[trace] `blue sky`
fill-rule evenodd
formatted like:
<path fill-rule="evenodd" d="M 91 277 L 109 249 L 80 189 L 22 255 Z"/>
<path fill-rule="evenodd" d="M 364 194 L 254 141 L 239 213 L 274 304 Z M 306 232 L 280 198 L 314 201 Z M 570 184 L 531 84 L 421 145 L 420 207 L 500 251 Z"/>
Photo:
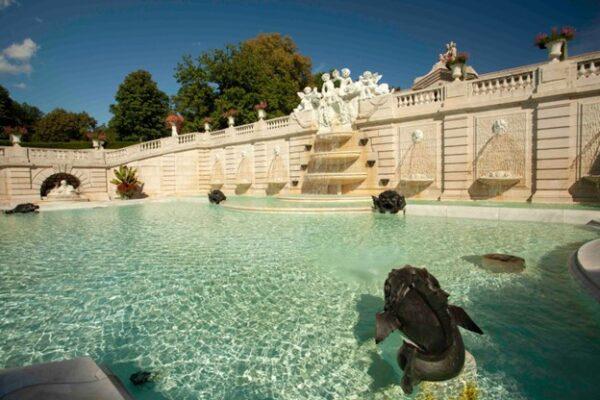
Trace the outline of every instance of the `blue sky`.
<path fill-rule="evenodd" d="M 286 2 L 282 1 L 121 1 L 0 0 L 0 83 L 7 88 L 15 99 L 36 105 L 46 112 L 56 107 L 88 112 L 102 123 L 110 119 L 109 107 L 119 84 L 129 72 L 139 69 L 150 70 L 161 89 L 172 96 L 179 88 L 173 77 L 174 68 L 183 54 L 197 55 L 202 51 L 241 41 L 262 32 L 279 32 L 290 35 L 297 43 L 301 52 L 312 58 L 314 70 L 321 70 L 349 66 L 355 78 L 365 69 L 382 73 L 385 81 L 395 86 L 409 87 L 414 77 L 427 73 L 448 40 L 456 41 L 460 50 L 471 54 L 470 64 L 480 73 L 542 61 L 547 55 L 532 45 L 534 35 L 555 26 L 570 25 L 577 29 L 579 35 L 570 45 L 571 55 L 600 49 L 600 2 L 596 0 L 497 1 L 493 3 L 483 1 L 323 1 Z"/>

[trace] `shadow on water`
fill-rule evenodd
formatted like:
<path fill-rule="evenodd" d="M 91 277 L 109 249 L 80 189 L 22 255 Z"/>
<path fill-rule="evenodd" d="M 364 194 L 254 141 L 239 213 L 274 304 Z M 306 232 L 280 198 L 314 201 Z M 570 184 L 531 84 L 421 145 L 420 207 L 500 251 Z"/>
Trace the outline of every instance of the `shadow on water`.
<path fill-rule="evenodd" d="M 382 298 L 367 294 L 362 294 L 355 305 L 359 315 L 357 322 L 354 327 L 354 335 L 359 344 L 363 344 L 370 340 L 374 341 L 375 337 L 375 316 L 377 312 L 383 310 L 384 302 Z M 399 383 L 399 378 L 395 369 L 389 362 L 385 360 L 374 350 L 369 353 L 370 360 L 369 367 L 367 372 L 373 381 L 370 386 L 371 391 L 375 392 Z"/>
<path fill-rule="evenodd" d="M 548 399 L 552 398 L 587 399 L 597 397 L 597 369 L 591 368 L 600 358 L 600 306 L 579 289 L 567 269 L 568 258 L 582 243 L 577 242 L 558 246 L 541 257 L 537 265 L 532 265 L 529 273 L 511 281 L 507 281 L 499 288 L 473 287 L 469 295 L 473 308 L 472 314 L 482 321 L 480 325 L 494 344 L 489 348 L 490 341 L 472 341 L 467 334 L 467 344 L 476 356 L 480 372 L 499 373 L 514 381 L 527 399 Z M 466 261 L 472 256 L 465 256 Z"/>
<path fill-rule="evenodd" d="M 354 331 L 354 335 L 360 345 L 369 340 L 374 340 L 375 336 L 375 317 L 376 313 L 383 310 L 384 302 L 382 298 L 368 294 L 362 294 L 356 304 L 356 308 L 359 314 L 357 323 L 355 324 Z"/>
<path fill-rule="evenodd" d="M 137 400 L 166 400 L 167 398 L 157 391 L 157 384 L 160 383 L 160 380 L 165 378 L 165 371 L 156 371 L 152 369 L 146 369 L 149 371 L 156 374 L 155 380 L 138 386 L 132 384 L 129 378 L 133 374 L 144 369 L 139 367 L 136 363 L 128 362 L 120 362 L 116 363 L 102 363 L 109 368 L 112 373 L 116 375 L 123 384 L 129 393 Z"/>

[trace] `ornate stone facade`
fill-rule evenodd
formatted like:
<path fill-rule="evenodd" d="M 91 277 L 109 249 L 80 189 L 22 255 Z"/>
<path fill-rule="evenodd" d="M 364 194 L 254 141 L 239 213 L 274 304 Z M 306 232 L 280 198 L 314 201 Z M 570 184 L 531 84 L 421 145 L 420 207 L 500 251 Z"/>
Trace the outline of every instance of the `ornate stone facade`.
<path fill-rule="evenodd" d="M 106 199 L 115 197 L 114 185 L 110 185 L 114 169 L 124 164 L 137 167 L 147 195 L 205 194 L 210 188 L 221 188 L 226 194 L 241 193 L 260 195 L 303 193 L 309 190 L 311 179 L 338 193 L 357 195 L 375 194 L 399 187 L 406 195 L 429 199 L 485 199 L 513 201 L 564 202 L 599 202 L 600 189 L 593 179 L 600 173 L 600 51 L 553 63 L 548 62 L 480 75 L 467 75 L 464 80 L 448 82 L 434 74 L 419 82 L 419 89 L 388 93 L 375 79 L 374 96 L 360 95 L 344 99 L 345 93 L 332 92 L 333 100 L 328 106 L 341 106 L 334 96 L 340 97 L 349 117 L 342 129 L 323 130 L 319 122 L 322 97 L 304 101 L 302 106 L 290 115 L 209 132 L 197 132 L 159 139 L 116 150 L 72 150 L 28 148 L 24 145 L 0 148 L 0 202 L 40 201 L 40 191 L 45 179 L 57 173 L 67 173 L 82 182 L 77 189 L 82 199 Z M 343 71 L 332 78 L 345 82 L 345 88 L 362 86 L 349 79 L 349 72 Z M 327 163 L 328 168 L 315 168 L 316 163 Z M 337 122 L 346 118 L 335 114 Z"/>

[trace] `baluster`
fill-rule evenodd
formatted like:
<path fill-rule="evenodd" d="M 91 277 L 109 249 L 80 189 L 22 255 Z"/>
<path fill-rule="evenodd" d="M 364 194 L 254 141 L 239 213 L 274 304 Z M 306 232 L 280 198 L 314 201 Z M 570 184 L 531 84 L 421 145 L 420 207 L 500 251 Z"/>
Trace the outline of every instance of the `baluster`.
<path fill-rule="evenodd" d="M 578 68 L 578 77 L 581 77 L 585 75 L 586 73 L 585 64 L 583 63 L 581 63 Z"/>
<path fill-rule="evenodd" d="M 510 88 L 509 90 L 512 91 L 515 89 L 516 83 L 515 78 L 516 77 L 512 76 L 511 75 L 509 84 Z"/>
<path fill-rule="evenodd" d="M 479 89 L 479 84 L 477 83 L 473 83 L 472 90 L 472 91 L 474 95 L 478 95 Z"/>
<path fill-rule="evenodd" d="M 508 78 L 504 78 L 502 81 L 502 89 L 503 91 L 507 91 L 509 86 L 507 80 L 508 82 Z"/>
<path fill-rule="evenodd" d="M 590 71 L 590 76 L 595 74 L 598 69 L 595 64 L 596 63 L 592 61 L 590 64 L 589 73 Z"/>
<path fill-rule="evenodd" d="M 526 85 L 527 87 L 531 87 L 532 85 L 532 75 L 529 73 L 528 72 L 526 79 Z"/>
<path fill-rule="evenodd" d="M 523 79 L 523 75 L 520 75 L 518 79 L 518 85 L 516 85 L 520 88 L 523 87 L 524 83 Z"/>

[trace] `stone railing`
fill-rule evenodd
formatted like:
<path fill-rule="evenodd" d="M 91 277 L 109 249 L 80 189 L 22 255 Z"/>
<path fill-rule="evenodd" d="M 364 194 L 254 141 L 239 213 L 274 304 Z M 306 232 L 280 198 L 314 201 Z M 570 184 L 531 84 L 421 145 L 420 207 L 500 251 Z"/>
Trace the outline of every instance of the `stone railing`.
<path fill-rule="evenodd" d="M 190 133 L 181 135 L 177 137 L 177 140 L 178 144 L 183 144 L 196 142 L 197 141 L 199 137 L 199 133 L 195 132 L 196 133 Z"/>
<path fill-rule="evenodd" d="M 600 58 L 597 58 L 589 60 L 583 61 L 577 63 L 577 79 L 582 79 L 594 77 L 600 75 Z"/>
<path fill-rule="evenodd" d="M 255 124 L 253 123 L 249 124 L 243 125 L 240 126 L 236 126 L 235 129 L 234 127 L 236 134 L 250 134 L 254 132 L 255 128 Z"/>
<path fill-rule="evenodd" d="M 77 150 L 57 149 L 27 148 L 28 158 L 32 161 L 38 159 L 50 159 L 60 161 L 81 160 L 85 160 L 89 158 L 94 155 L 94 150 Z"/>
<path fill-rule="evenodd" d="M 271 131 L 276 130 L 287 128 L 290 124 L 290 117 L 288 116 L 282 116 L 284 117 L 273 118 L 275 119 L 266 120 L 267 131 Z"/>
<path fill-rule="evenodd" d="M 511 96 L 517 94 L 524 94 L 533 92 L 536 85 L 535 78 L 535 70 L 513 73 L 506 75 L 489 78 L 482 78 L 470 81 L 470 96 L 487 96 L 496 97 Z"/>
<path fill-rule="evenodd" d="M 146 142 L 144 142 L 135 146 L 139 146 L 139 150 L 140 152 L 156 150 L 157 149 L 161 149 L 163 141 L 167 138 L 162 138 L 164 139 L 158 139 Z"/>
<path fill-rule="evenodd" d="M 444 101 L 445 95 L 445 91 L 443 86 L 438 88 L 430 89 L 426 89 L 415 91 L 401 92 L 396 95 L 397 107 L 401 108 L 419 106 L 431 104 L 436 103 L 440 103 Z"/>

